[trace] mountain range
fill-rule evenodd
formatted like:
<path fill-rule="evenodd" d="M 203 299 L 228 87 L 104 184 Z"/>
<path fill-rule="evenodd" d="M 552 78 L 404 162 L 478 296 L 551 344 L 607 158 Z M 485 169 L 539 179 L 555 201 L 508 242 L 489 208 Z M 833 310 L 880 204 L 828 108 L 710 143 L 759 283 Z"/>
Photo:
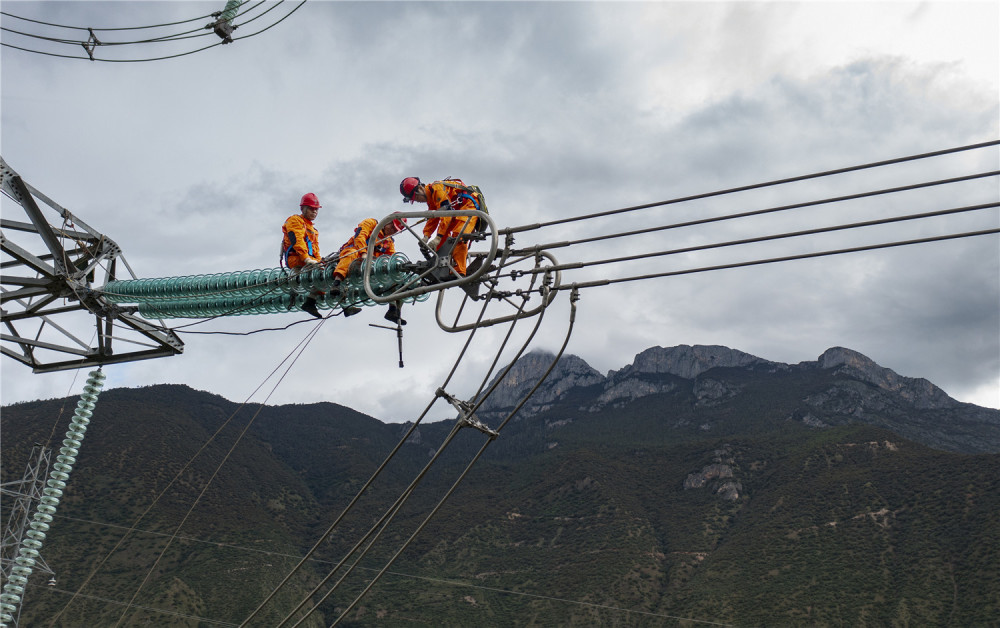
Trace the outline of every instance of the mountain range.
<path fill-rule="evenodd" d="M 460 477 L 459 484 L 370 592 L 339 625 L 879 626 L 896 625 L 998 626 L 1000 611 L 1000 411 L 957 402 L 927 380 L 903 377 L 846 348 L 831 348 L 813 361 L 788 366 L 717 345 L 646 349 L 630 365 L 603 375 L 577 356 L 563 356 L 542 385 L 494 439 L 469 427 L 454 433 L 455 421 L 390 425 L 333 403 L 247 407 L 184 386 L 166 385 L 103 392 L 43 551 L 58 584 L 28 587 L 21 625 L 86 626 L 121 625 L 239 625 L 336 521 L 340 524 L 250 626 L 275 626 L 357 543 L 402 492 L 412 495 L 334 594 L 300 625 L 329 626 L 379 568 L 399 549 Z M 75 398 L 15 404 L 2 408 L 3 483 L 20 478 L 33 443 L 59 443 Z M 515 363 L 474 416 L 489 427 L 501 424 L 555 358 L 532 352 Z M 407 434 L 407 439 L 377 477 L 375 473 Z M 369 480 L 369 489 L 346 509 Z"/>
<path fill-rule="evenodd" d="M 529 401 L 519 415 L 526 418 L 544 412 L 572 395 L 582 400 L 570 411 L 589 414 L 623 407 L 646 397 L 668 395 L 694 417 L 698 410 L 727 405 L 732 406 L 766 393 L 773 407 L 751 419 L 791 421 L 820 429 L 855 422 L 879 426 L 937 449 L 960 452 L 1000 452 L 1000 411 L 956 401 L 926 379 L 903 377 L 853 350 L 837 347 L 826 350 L 817 360 L 792 365 L 773 362 L 727 347 L 682 345 L 669 348 L 653 347 L 637 355 L 632 364 L 603 376 L 576 355 L 562 358 L 548 379 Z M 522 357 L 484 406 L 484 414 L 499 415 L 509 411 L 548 366 L 552 359 L 541 352 Z M 706 433 L 713 429 L 710 421 L 697 426 Z M 570 408 L 562 407 L 561 411 L 569 418 Z M 684 427 L 682 418 L 675 427 Z"/>

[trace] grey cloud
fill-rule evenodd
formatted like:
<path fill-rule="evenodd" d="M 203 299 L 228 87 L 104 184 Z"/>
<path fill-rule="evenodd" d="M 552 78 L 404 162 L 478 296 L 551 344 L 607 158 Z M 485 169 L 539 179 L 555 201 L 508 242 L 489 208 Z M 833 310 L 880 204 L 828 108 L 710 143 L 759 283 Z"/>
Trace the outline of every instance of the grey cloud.
<path fill-rule="evenodd" d="M 997 135 L 998 103 L 950 63 L 915 63 L 905 55 L 874 52 L 834 66 L 819 58 L 809 74 L 787 72 L 787 50 L 778 48 L 787 21 L 808 6 L 700 3 L 310 2 L 286 23 L 261 36 L 178 61 L 132 68 L 3 54 L 4 156 L 34 184 L 118 240 L 143 277 L 273 266 L 281 224 L 304 191 L 316 192 L 325 206 L 318 220 L 324 252 L 334 249 L 361 218 L 404 209 L 396 188 L 402 176 L 459 177 L 482 186 L 501 227 L 590 213 L 989 139 Z M 724 344 L 776 361 L 812 360 L 829 346 L 849 346 L 906 375 L 926 377 L 952 394 L 997 380 L 997 243 L 994 237 L 867 254 L 631 283 L 583 292 L 573 351 L 601 370 L 619 368 L 652 344 Z M 327 373 L 346 355 L 365 356 L 364 366 L 342 375 L 400 380 L 399 396 L 376 391 L 347 404 L 365 411 L 407 415 L 408 400 L 423 394 L 411 372 L 437 383 L 463 340 L 436 328 L 431 303 L 409 308 L 405 370 L 396 374 L 394 337 L 368 327 L 382 312 L 328 321 L 299 367 Z M 996 167 L 996 151 L 920 165 L 661 208 L 517 235 L 518 245 L 583 237 Z M 933 191 L 664 233 L 644 238 L 554 250 L 560 262 L 572 262 L 929 209 L 997 196 L 987 181 L 952 194 Z M 173 381 L 212 387 L 234 399 L 246 393 L 247 380 L 265 374 L 305 332 L 299 328 L 243 338 L 190 336 L 184 357 L 117 370 L 126 385 Z M 872 232 L 567 272 L 567 281 L 619 276 L 931 233 L 929 224 Z M 351 392 L 294 377 L 275 403 L 330 398 Z M 42 17 L 106 16 L 107 3 L 26 3 Z M 232 331 L 288 324 L 292 315 L 217 321 L 214 328 Z M 245 370 L 207 375 L 199 368 L 225 351 Z M 996 223 L 992 215 L 935 222 L 945 230 Z M 149 3 L 115 3 L 117 16 L 153 16 Z M 190 15 L 190 3 L 156 3 L 156 9 Z M 537 341 L 552 350 L 563 330 L 555 326 Z M 4 362 L 5 393 L 18 380 Z M 441 35 L 441 22 L 460 25 Z"/>

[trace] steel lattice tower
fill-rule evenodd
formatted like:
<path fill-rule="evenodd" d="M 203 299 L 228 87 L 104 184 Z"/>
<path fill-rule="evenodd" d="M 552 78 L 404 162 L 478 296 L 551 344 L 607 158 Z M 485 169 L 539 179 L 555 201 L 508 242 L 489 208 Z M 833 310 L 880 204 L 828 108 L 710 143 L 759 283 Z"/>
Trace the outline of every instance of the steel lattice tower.
<path fill-rule="evenodd" d="M 31 455 L 21 479 L 0 484 L 0 491 L 6 516 L 6 521 L 0 546 L 0 573 L 4 582 L 9 581 L 18 551 L 29 527 L 30 517 L 41 497 L 51 462 L 51 449 L 37 444 L 33 448 Z M 36 560 L 35 571 L 45 573 L 54 577 L 54 573 L 41 556 Z M 17 625 L 16 617 L 13 625 Z"/>

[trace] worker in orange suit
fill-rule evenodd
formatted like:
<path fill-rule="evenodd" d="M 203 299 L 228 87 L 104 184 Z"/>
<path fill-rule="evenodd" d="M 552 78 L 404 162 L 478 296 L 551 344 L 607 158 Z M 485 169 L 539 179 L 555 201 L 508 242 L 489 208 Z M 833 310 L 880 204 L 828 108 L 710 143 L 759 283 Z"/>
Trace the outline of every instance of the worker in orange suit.
<path fill-rule="evenodd" d="M 367 218 L 358 224 L 353 234 L 341 247 L 339 253 L 339 260 L 333 274 L 334 281 L 331 287 L 331 293 L 339 292 L 341 282 L 347 275 L 353 262 L 366 256 L 369 244 L 374 230 L 379 221 L 373 218 Z M 393 236 L 405 228 L 406 218 L 396 218 L 382 228 L 376 238 L 372 256 L 376 258 L 386 255 L 393 255 L 396 251 Z M 400 317 L 400 309 L 396 303 L 391 303 L 385 319 L 404 326 L 407 322 Z M 345 316 L 349 316 L 361 310 L 355 307 L 344 307 Z"/>
<path fill-rule="evenodd" d="M 405 201 L 427 203 L 429 210 L 477 210 L 475 202 L 469 195 L 462 192 L 463 182 L 458 179 L 451 179 L 424 184 L 416 177 L 407 177 L 400 183 L 400 191 Z M 468 240 L 459 236 L 475 232 L 477 217 L 458 216 L 428 219 L 423 230 L 424 237 L 428 239 L 427 246 L 435 251 L 439 250 L 442 243 L 450 237 L 458 238 L 451 254 L 456 272 L 463 277 L 466 273 L 469 244 Z"/>
<path fill-rule="evenodd" d="M 315 193 L 307 193 L 300 199 L 300 214 L 288 217 L 282 227 L 283 235 L 281 250 L 281 262 L 290 269 L 300 269 L 309 264 L 318 264 L 322 262 L 322 257 L 320 253 L 318 231 L 314 224 L 316 217 L 321 206 Z M 316 299 L 317 293 L 309 296 L 301 306 L 301 309 L 318 318 L 322 317 L 318 311 Z"/>

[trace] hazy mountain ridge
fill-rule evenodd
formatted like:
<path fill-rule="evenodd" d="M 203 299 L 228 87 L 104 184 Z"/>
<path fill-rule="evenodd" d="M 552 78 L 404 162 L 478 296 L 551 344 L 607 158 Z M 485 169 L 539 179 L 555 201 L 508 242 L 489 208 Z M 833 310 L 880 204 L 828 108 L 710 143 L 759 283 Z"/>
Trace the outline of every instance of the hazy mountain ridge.
<path fill-rule="evenodd" d="M 756 382 L 776 381 L 796 375 L 804 394 L 783 418 L 798 421 L 817 429 L 856 421 L 881 426 L 933 447 L 960 452 L 1000 452 L 1000 411 L 956 401 L 926 379 L 902 376 L 857 352 L 841 347 L 830 348 L 815 360 L 792 365 L 768 361 L 740 351 L 719 346 L 680 346 L 667 348 L 653 347 L 638 354 L 633 363 L 603 376 L 577 356 L 564 356 L 540 389 L 519 413 L 521 419 L 543 413 L 563 404 L 573 392 L 579 393 L 572 412 L 596 413 L 608 408 L 621 408 L 647 396 L 675 393 L 692 395 L 694 399 L 675 402 L 705 408 L 733 402 Z M 532 381 L 543 373 L 554 357 L 538 353 L 526 356 L 511 369 L 512 380 L 501 383 L 482 409 L 483 416 L 496 418 L 511 410 Z"/>

